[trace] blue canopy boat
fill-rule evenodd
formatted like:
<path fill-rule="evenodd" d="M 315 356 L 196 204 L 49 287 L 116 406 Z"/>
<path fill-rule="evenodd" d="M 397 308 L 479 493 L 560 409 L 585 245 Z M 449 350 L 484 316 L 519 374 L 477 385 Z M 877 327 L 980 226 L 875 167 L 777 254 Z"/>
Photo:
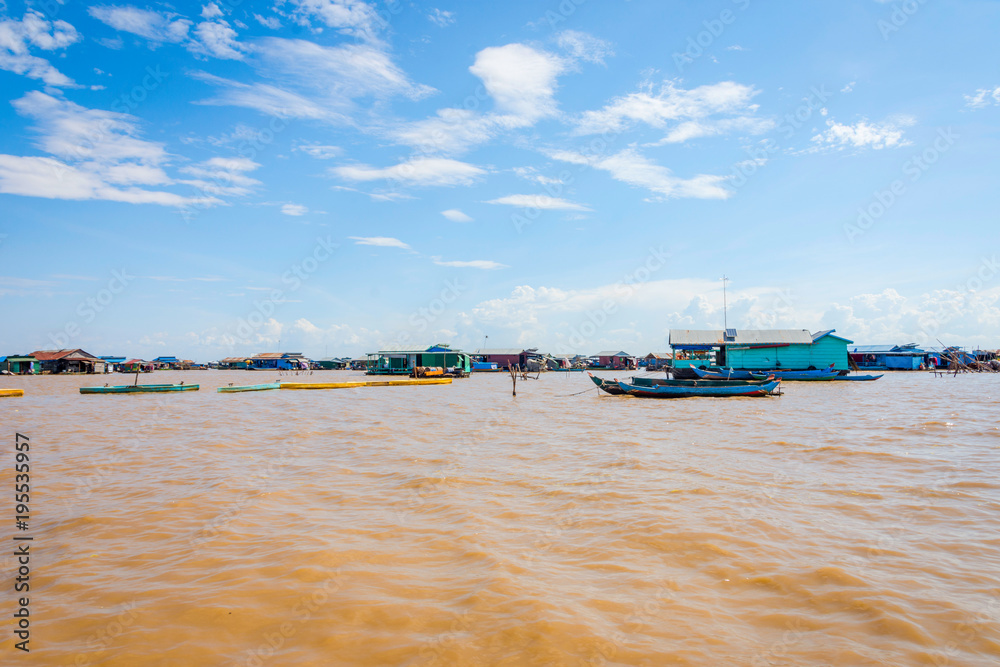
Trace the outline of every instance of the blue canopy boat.
<path fill-rule="evenodd" d="M 672 384 L 668 385 L 658 384 L 651 386 L 641 386 L 621 382 L 617 383 L 623 394 L 644 398 L 675 398 L 698 397 L 753 397 L 766 396 L 774 392 L 780 386 L 780 380 L 771 379 L 762 382 L 722 381 L 673 381 L 677 382 L 688 382 L 692 384 L 682 385 Z"/>
<path fill-rule="evenodd" d="M 274 382 L 272 383 L 267 383 L 243 386 L 235 386 L 231 385 L 224 387 L 219 387 L 217 390 L 218 393 L 231 393 L 255 391 L 263 391 L 275 389 L 280 389 L 280 382 Z"/>
<path fill-rule="evenodd" d="M 106 385 L 102 387 L 79 387 L 80 394 L 116 394 L 139 393 L 171 392 L 186 391 L 198 391 L 200 386 L 196 384 L 190 385 L 180 384 L 135 385 L 113 386 Z"/>

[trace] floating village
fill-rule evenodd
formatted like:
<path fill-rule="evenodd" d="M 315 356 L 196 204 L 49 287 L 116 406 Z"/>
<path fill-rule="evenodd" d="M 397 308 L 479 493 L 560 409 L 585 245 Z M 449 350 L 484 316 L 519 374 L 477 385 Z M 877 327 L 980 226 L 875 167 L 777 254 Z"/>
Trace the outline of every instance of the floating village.
<path fill-rule="evenodd" d="M 542 352 L 537 348 L 483 348 L 465 352 L 442 343 L 405 349 L 382 350 L 367 354 L 365 358 L 333 357 L 311 359 L 299 352 L 268 352 L 201 363 L 166 355 L 149 360 L 119 356 L 96 356 L 82 349 L 40 350 L 28 354 L 0 356 L 0 375 L 135 374 L 132 384 L 81 387 L 81 394 L 198 391 L 198 383 L 159 384 L 139 383 L 140 374 L 164 370 L 201 371 L 217 370 L 278 371 L 280 376 L 309 375 L 319 371 L 354 370 L 373 376 L 399 376 L 395 379 L 345 382 L 277 382 L 221 387 L 218 392 L 261 391 L 271 389 L 322 389 L 380 386 L 443 384 L 479 373 L 508 373 L 515 381 L 551 372 L 589 372 L 594 385 L 608 394 L 658 398 L 707 396 L 715 397 L 776 395 L 783 381 L 873 381 L 890 371 L 929 371 L 935 373 L 1000 372 L 1000 351 L 974 350 L 946 346 L 922 348 L 913 343 L 894 345 L 859 345 L 831 330 L 813 333 L 803 329 L 747 330 L 729 328 L 721 330 L 670 330 L 667 351 L 637 355 L 621 350 L 604 350 L 592 355 Z M 595 376 L 592 371 L 614 371 L 633 374 L 624 380 Z M 25 390 L 0 388 L 0 396 L 21 396 Z"/>

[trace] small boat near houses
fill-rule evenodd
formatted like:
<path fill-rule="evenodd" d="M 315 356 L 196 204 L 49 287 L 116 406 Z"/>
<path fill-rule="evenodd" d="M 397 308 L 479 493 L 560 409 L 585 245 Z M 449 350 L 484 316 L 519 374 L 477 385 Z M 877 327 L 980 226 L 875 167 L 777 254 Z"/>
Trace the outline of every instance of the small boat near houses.
<path fill-rule="evenodd" d="M 24 395 L 24 389 L 0 389 L 0 397 L 20 397 Z"/>
<path fill-rule="evenodd" d="M 773 393 L 781 383 L 773 378 L 759 381 L 749 380 L 716 381 L 712 380 L 690 380 L 684 379 L 676 380 L 640 376 L 629 378 L 631 382 L 621 382 L 617 380 L 606 380 L 587 373 L 598 388 L 611 395 L 641 395 L 643 391 L 655 393 L 659 397 L 720 396 L 760 395 L 760 389 L 765 389 L 764 393 Z"/>
<path fill-rule="evenodd" d="M 770 370 L 766 371 L 767 374 L 772 375 L 777 379 L 785 381 L 832 381 L 838 377 L 839 371 L 829 368 L 830 369 L 808 370 Z"/>
<path fill-rule="evenodd" d="M 870 374 L 855 374 L 849 375 L 838 375 L 833 378 L 836 381 L 874 381 L 880 379 L 885 374 L 878 374 L 874 375 Z"/>
<path fill-rule="evenodd" d="M 199 390 L 199 384 L 187 384 L 181 383 L 179 384 L 126 385 L 120 386 L 114 386 L 106 385 L 102 387 L 79 387 L 80 394 L 121 394 L 195 391 Z"/>
<path fill-rule="evenodd" d="M 679 381 L 691 383 L 682 385 L 672 384 L 658 384 L 650 386 L 642 386 L 621 382 L 617 384 L 624 394 L 644 398 L 733 397 L 758 397 L 770 395 L 776 391 L 780 385 L 780 380 L 770 379 L 761 382 L 749 381 Z"/>
<path fill-rule="evenodd" d="M 273 390 L 280 389 L 282 383 L 278 382 L 274 382 L 272 383 L 265 383 L 253 385 L 239 386 L 234 386 L 231 384 L 228 386 L 217 388 L 217 393 L 234 393 Z"/>

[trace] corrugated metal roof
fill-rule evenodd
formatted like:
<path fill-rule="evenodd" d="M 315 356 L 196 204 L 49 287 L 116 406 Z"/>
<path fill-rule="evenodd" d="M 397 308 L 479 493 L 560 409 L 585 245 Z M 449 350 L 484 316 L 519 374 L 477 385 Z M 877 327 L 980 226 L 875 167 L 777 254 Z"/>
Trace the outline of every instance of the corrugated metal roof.
<path fill-rule="evenodd" d="M 61 350 L 46 350 L 33 352 L 30 356 L 34 356 L 38 361 L 46 361 L 59 360 L 73 356 L 77 359 L 82 359 L 96 361 L 103 361 L 81 349 L 63 349 Z"/>
<path fill-rule="evenodd" d="M 632 357 L 629 353 L 620 350 L 618 351 L 604 351 L 598 352 L 595 356 L 604 357 L 625 356 Z"/>
<path fill-rule="evenodd" d="M 735 339 L 730 341 L 724 340 L 725 331 L 721 330 L 670 330 L 669 341 L 670 346 L 687 345 L 710 345 L 714 346 L 733 345 L 802 344 L 810 344 L 814 341 L 811 333 L 804 329 L 792 329 L 788 330 L 737 330 Z"/>
<path fill-rule="evenodd" d="M 830 336 L 838 339 L 844 341 L 849 344 L 853 344 L 854 341 L 844 338 L 846 337 L 840 336 L 835 334 L 835 329 L 821 331 L 816 333 L 812 335 L 813 343 L 827 336 Z"/>
<path fill-rule="evenodd" d="M 647 359 L 651 357 L 660 360 L 668 360 L 672 359 L 673 354 L 664 352 L 652 352 L 643 357 Z"/>
<path fill-rule="evenodd" d="M 527 351 L 523 348 L 480 348 L 471 354 L 482 355 L 520 355 L 521 353 Z"/>
<path fill-rule="evenodd" d="M 847 348 L 850 353 L 868 354 L 885 353 L 892 352 L 895 346 L 891 345 L 852 345 Z"/>

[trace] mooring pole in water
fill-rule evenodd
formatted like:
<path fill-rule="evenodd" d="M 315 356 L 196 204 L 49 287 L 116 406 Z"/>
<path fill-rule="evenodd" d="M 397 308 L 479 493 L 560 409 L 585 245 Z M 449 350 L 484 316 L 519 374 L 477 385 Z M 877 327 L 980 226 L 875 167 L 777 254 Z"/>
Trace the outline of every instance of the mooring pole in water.
<path fill-rule="evenodd" d="M 512 396 L 516 397 L 516 384 L 517 376 L 513 366 L 509 365 L 508 369 L 510 373 L 512 380 Z"/>

